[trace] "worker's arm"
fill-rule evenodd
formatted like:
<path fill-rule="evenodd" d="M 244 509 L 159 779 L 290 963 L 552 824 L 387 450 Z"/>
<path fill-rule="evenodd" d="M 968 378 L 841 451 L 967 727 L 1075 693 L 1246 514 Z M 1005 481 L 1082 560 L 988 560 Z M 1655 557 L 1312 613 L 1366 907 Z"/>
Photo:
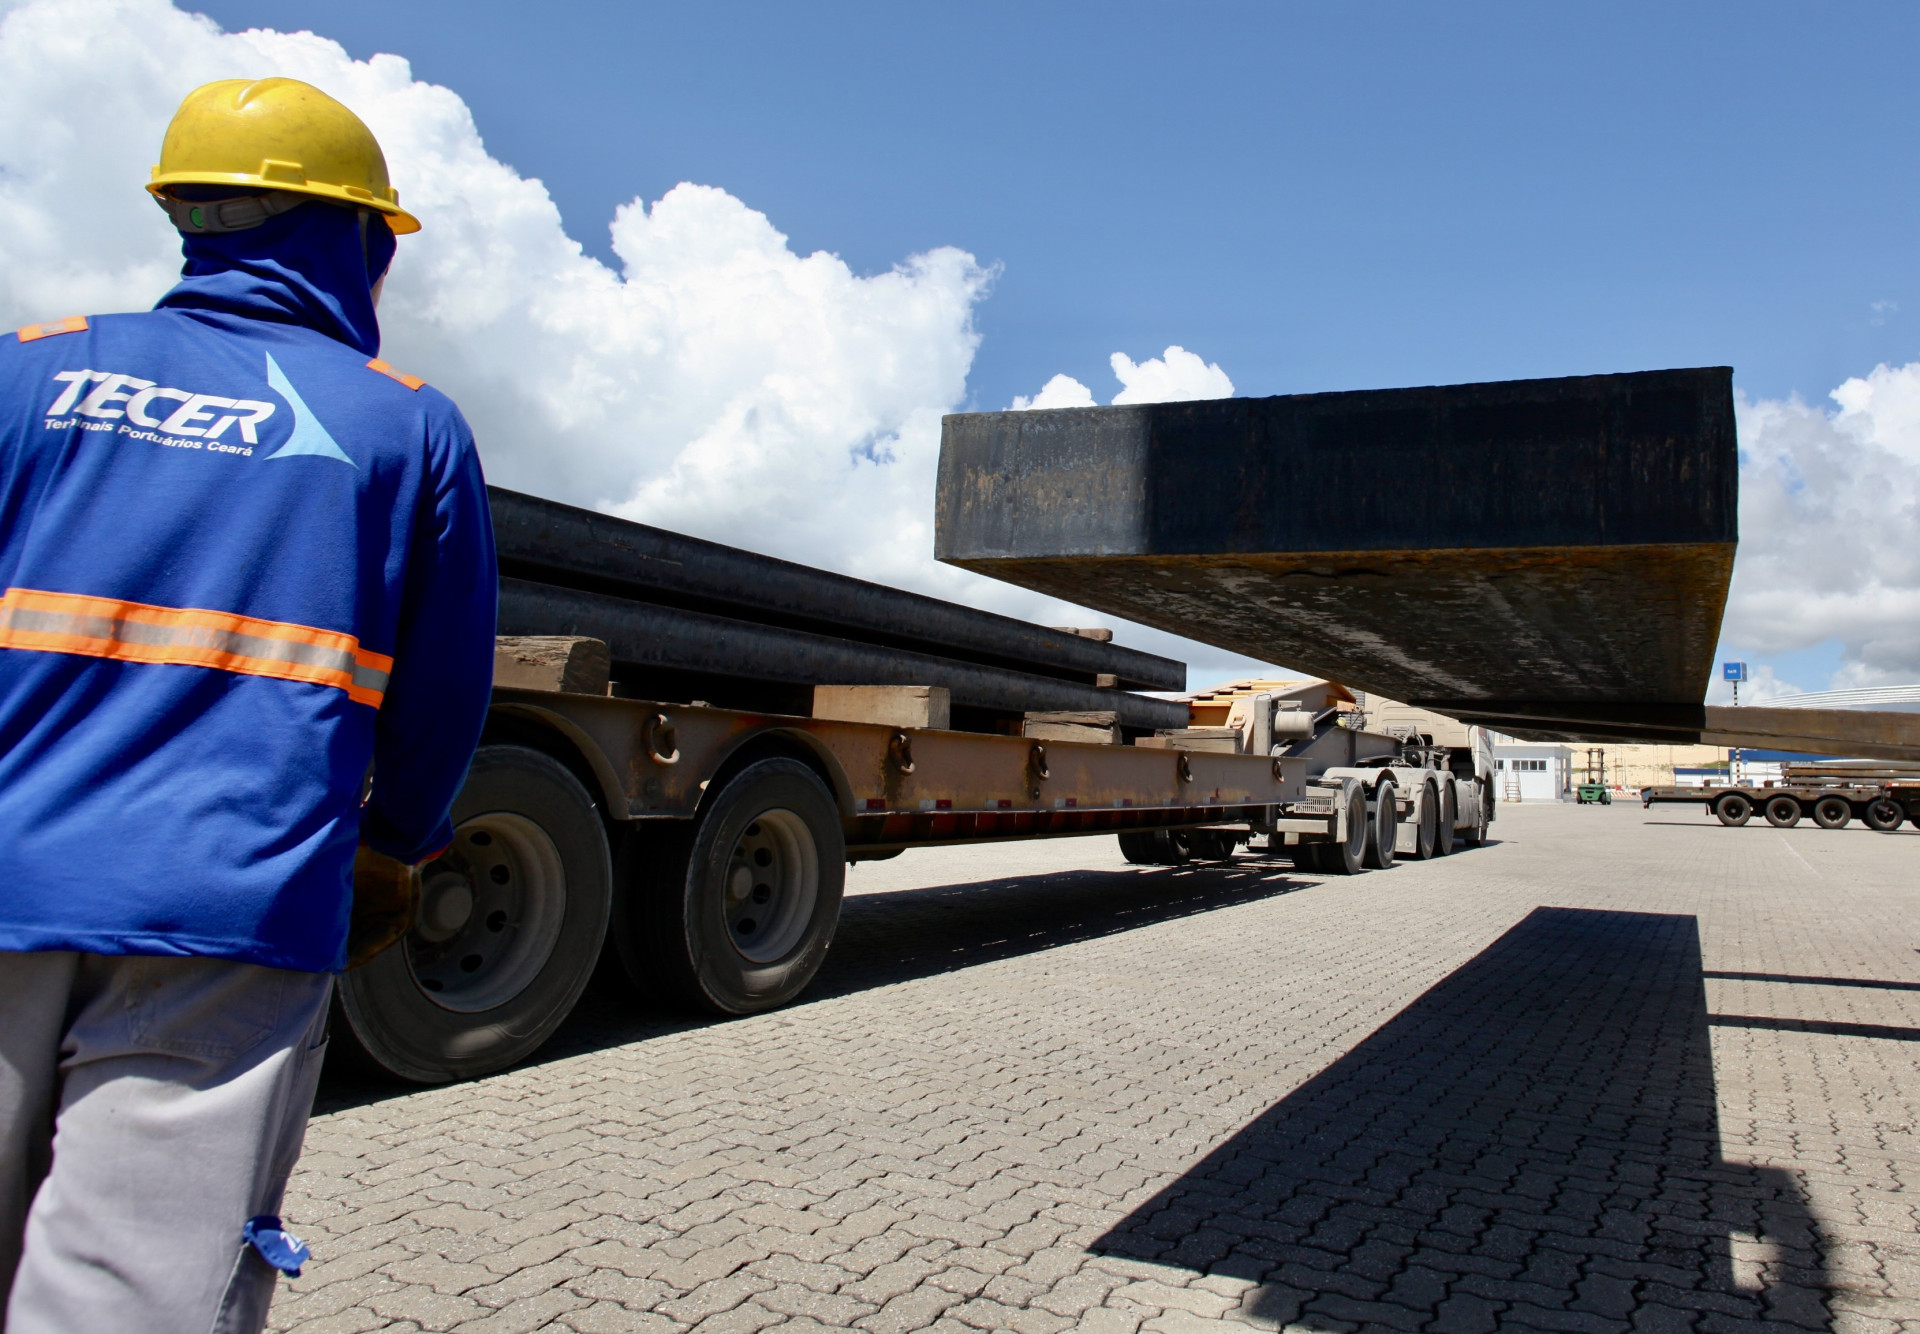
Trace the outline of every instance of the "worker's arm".
<path fill-rule="evenodd" d="M 391 678 L 376 723 L 372 793 L 363 815 L 361 838 L 377 852 L 413 864 L 444 849 L 453 837 L 448 810 L 465 777 L 482 729 L 491 689 L 497 597 L 497 576 L 487 491 L 469 429 L 456 411 L 449 411 L 429 450 L 430 479 L 423 490 L 408 562 Z"/>

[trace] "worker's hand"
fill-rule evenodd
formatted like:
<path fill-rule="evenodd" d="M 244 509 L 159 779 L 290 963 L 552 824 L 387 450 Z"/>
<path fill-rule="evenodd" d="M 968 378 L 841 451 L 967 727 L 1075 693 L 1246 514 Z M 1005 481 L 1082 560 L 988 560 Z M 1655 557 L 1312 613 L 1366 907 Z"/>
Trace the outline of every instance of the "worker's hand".
<path fill-rule="evenodd" d="M 349 934 L 347 968 L 352 969 L 362 966 L 404 936 L 414 923 L 420 902 L 421 878 L 418 868 L 379 853 L 363 843 L 358 846 L 354 864 L 354 882 Z"/>

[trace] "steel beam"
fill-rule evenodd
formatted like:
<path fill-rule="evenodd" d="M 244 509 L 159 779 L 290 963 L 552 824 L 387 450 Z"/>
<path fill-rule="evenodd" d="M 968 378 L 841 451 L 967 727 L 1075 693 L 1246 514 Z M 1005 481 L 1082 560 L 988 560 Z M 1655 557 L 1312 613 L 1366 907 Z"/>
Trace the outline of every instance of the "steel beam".
<path fill-rule="evenodd" d="M 689 610 L 713 612 L 741 620 L 1094 685 L 1099 675 L 1111 675 L 1123 688 L 1174 691 L 1186 689 L 1185 665 L 1170 659 L 620 519 L 495 487 L 490 492 L 500 572 L 506 576 Z"/>
<path fill-rule="evenodd" d="M 944 419 L 935 550 L 941 560 L 1192 638 L 1458 717 L 1480 702 L 1520 700 L 1548 705 L 1696 705 L 1707 686 L 1736 540 L 1737 462 L 1730 370 L 1714 368 L 1562 379 L 1118 407 L 955 415 Z"/>
<path fill-rule="evenodd" d="M 1185 727 L 1188 709 L 1181 703 L 861 642 L 511 578 L 500 579 L 499 632 L 504 635 L 589 635 L 607 641 L 616 664 L 750 680 L 809 685 L 926 685 L 947 687 L 954 704 L 1015 714 L 1036 710 L 1116 710 L 1122 726 L 1138 729 Z"/>

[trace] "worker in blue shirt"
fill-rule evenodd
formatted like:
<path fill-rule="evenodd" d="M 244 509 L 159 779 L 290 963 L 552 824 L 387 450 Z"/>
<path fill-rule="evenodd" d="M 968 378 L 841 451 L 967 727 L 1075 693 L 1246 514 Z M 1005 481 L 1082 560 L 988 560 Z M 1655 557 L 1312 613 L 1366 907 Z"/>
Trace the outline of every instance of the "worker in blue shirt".
<path fill-rule="evenodd" d="M 149 189 L 183 237 L 184 276 L 152 312 L 57 319 L 0 339 L 0 1233 L 5 1332 L 259 1330 L 279 1271 L 296 1272 L 306 1249 L 277 1217 L 319 1074 L 333 974 L 405 931 L 419 867 L 450 842 L 449 808 L 474 754 L 490 689 L 496 577 L 485 486 L 469 429 L 449 399 L 381 360 L 375 308 L 398 233 L 413 232 L 373 135 L 348 109 L 306 83 L 274 78 L 215 82 L 189 94 L 169 127 Z"/>

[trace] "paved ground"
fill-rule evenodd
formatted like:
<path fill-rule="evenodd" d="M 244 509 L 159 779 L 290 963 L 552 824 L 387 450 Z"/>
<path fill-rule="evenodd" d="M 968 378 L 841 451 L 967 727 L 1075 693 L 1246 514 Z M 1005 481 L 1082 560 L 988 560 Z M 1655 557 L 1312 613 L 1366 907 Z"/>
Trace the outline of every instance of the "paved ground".
<path fill-rule="evenodd" d="M 1920 1152 L 1913 1131 L 1920 1094 L 1920 832 L 1724 830 L 1684 808 L 1504 808 L 1496 846 L 1348 880 L 1324 880 L 1251 859 L 1200 871 L 1127 868 L 1109 839 L 920 854 L 858 868 L 835 955 L 807 1004 L 748 1021 L 687 1025 L 595 999 L 537 1064 L 468 1085 L 412 1093 L 329 1082 L 286 1211 L 320 1258 L 280 1292 L 275 1329 L 500 1331 L 819 1330 L 1183 1331 L 1241 1326 L 1311 1330 L 1920 1329 Z"/>

